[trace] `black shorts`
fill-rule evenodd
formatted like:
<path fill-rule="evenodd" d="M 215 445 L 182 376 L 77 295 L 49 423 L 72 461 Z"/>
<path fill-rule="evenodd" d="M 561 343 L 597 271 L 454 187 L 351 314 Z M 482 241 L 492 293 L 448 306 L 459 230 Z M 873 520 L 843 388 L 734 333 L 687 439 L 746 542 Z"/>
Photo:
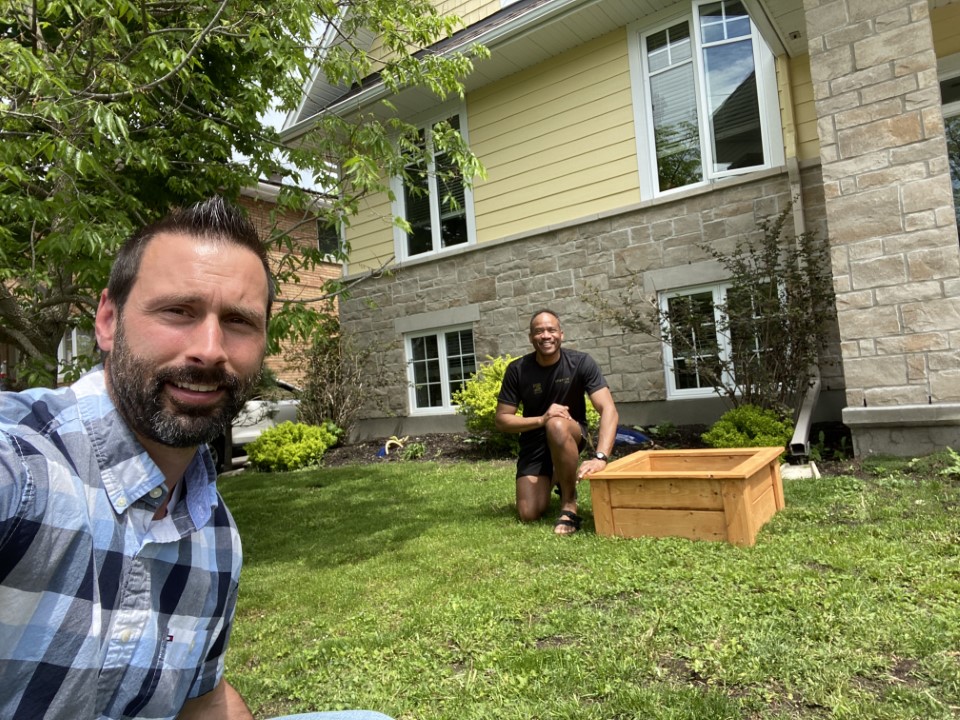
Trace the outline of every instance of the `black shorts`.
<path fill-rule="evenodd" d="M 552 458 L 546 440 L 546 430 L 541 430 L 527 442 L 522 442 L 518 456 L 516 477 L 527 476 L 553 476 L 553 467 Z M 582 451 L 586 444 L 587 438 L 587 425 L 580 423 L 581 439 L 578 445 L 578 450 Z"/>

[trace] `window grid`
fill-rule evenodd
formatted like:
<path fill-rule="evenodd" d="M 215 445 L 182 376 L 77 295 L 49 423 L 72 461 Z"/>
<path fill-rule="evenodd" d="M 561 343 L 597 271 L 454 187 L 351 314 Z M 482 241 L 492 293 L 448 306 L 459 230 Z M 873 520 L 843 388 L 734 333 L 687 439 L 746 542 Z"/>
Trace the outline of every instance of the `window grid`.
<path fill-rule="evenodd" d="M 445 330 L 407 337 L 408 367 L 410 391 L 411 414 L 428 414 L 440 412 L 452 412 L 455 407 L 452 400 L 453 395 L 476 370 L 473 330 L 468 328 L 453 328 Z"/>
<path fill-rule="evenodd" d="M 772 56 L 740 0 L 721 0 L 717 2 L 695 3 L 690 18 L 639 36 L 638 79 L 642 84 L 642 101 L 638 95 L 637 122 L 645 131 L 638 134 L 638 154 L 649 159 L 646 166 L 641 165 L 641 189 L 646 198 L 722 177 L 771 166 L 782 161 L 776 105 L 776 82 Z"/>
<path fill-rule="evenodd" d="M 431 129 L 420 130 L 421 147 L 426 147 L 428 159 L 426 163 L 420 162 L 407 166 L 408 178 L 402 185 L 402 203 L 401 214 L 410 226 L 410 231 L 403 234 L 403 257 L 417 257 L 469 242 L 467 215 L 467 189 L 455 164 L 446 153 L 435 151 Z M 459 114 L 445 119 L 455 130 L 460 130 L 461 122 Z"/>

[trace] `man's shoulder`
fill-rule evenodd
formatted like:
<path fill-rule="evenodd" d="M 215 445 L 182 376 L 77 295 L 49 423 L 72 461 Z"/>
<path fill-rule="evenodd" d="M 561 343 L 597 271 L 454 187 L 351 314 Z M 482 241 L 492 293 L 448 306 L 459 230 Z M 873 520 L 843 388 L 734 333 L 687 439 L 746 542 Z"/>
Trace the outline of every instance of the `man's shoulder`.
<path fill-rule="evenodd" d="M 568 364 L 575 366 L 580 366 L 585 363 L 590 364 L 596 364 L 595 361 L 588 352 L 572 349 L 564 348 L 561 351 L 561 355 Z"/>
<path fill-rule="evenodd" d="M 528 367 L 532 364 L 536 365 L 536 354 L 532 352 L 512 359 L 507 366 L 507 371 L 511 371 L 516 372 Z"/>

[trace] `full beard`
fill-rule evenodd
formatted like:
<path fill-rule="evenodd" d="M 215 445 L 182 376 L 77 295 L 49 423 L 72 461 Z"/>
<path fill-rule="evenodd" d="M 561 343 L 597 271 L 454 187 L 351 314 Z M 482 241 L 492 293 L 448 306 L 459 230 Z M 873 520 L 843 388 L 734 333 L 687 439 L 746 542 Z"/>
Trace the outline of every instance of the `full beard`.
<path fill-rule="evenodd" d="M 154 369 L 147 360 L 131 352 L 122 329 L 122 322 L 118 322 L 113 349 L 108 356 L 106 369 L 110 382 L 111 396 L 120 414 L 136 434 L 165 445 L 180 448 L 194 447 L 212 440 L 224 432 L 229 424 L 242 408 L 247 398 L 260 378 L 260 371 L 245 378 L 218 368 L 189 366 Z M 220 404 L 199 406 L 184 404 L 165 394 L 164 387 L 169 384 L 215 385 L 226 393 Z"/>

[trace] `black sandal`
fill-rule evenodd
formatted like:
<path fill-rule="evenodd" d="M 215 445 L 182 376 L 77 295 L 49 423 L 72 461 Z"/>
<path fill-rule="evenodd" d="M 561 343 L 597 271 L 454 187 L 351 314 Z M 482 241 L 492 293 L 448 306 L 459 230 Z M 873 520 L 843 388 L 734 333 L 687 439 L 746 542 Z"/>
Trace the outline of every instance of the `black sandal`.
<path fill-rule="evenodd" d="M 580 529 L 582 522 L 582 518 L 576 512 L 564 510 L 560 514 L 558 519 L 554 527 L 555 534 L 562 535 L 572 535 Z M 556 532 L 560 527 L 567 528 L 573 528 L 573 530 L 566 532 Z"/>

